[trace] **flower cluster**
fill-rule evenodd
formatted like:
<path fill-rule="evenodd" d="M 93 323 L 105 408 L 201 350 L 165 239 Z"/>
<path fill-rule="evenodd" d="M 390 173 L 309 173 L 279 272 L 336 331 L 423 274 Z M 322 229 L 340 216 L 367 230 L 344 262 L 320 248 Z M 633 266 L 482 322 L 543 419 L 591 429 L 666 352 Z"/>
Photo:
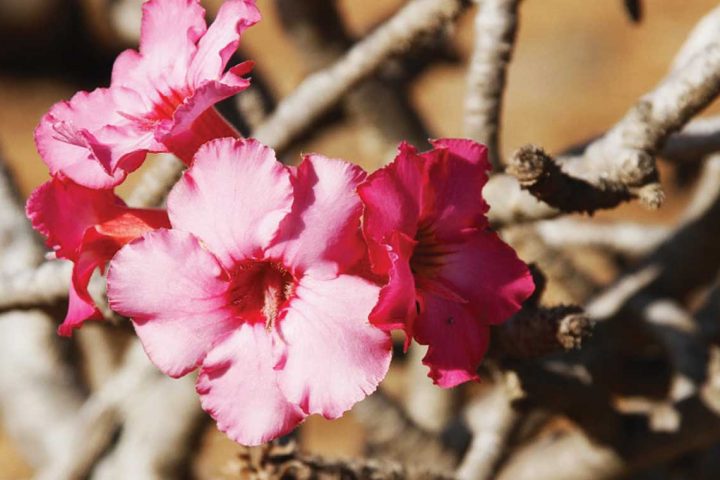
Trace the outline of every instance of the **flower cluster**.
<path fill-rule="evenodd" d="M 527 268 L 488 226 L 482 191 L 488 172 L 486 148 L 469 140 L 438 139 L 425 154 L 403 143 L 394 162 L 369 176 L 360 168 L 344 161 L 308 154 L 297 168 L 281 165 L 271 149 L 252 139 L 243 139 L 216 111 L 213 104 L 246 88 L 249 63 L 225 69 L 243 31 L 260 19 L 252 0 L 226 0 L 209 29 L 197 0 L 151 0 L 144 5 L 140 50 L 121 53 L 113 67 L 112 84 L 53 106 L 36 131 L 37 148 L 54 177 L 35 191 L 27 202 L 27 215 L 59 257 L 71 260 L 74 266 L 68 313 L 58 332 L 65 336 L 99 313 L 86 288 L 95 269 L 108 270 L 108 296 L 112 310 L 130 318 L 151 361 L 168 376 L 179 377 L 198 369 L 197 390 L 203 406 L 232 439 L 251 446 L 287 433 L 312 413 L 335 419 L 375 389 L 387 372 L 391 356 L 390 330 L 397 329 L 429 348 L 424 361 L 437 385 L 448 388 L 473 379 L 489 342 L 489 328 L 516 312 L 534 288 Z M 129 208 L 112 190 L 144 161 L 147 152 L 173 152 L 189 166 L 170 193 L 166 210 Z"/>

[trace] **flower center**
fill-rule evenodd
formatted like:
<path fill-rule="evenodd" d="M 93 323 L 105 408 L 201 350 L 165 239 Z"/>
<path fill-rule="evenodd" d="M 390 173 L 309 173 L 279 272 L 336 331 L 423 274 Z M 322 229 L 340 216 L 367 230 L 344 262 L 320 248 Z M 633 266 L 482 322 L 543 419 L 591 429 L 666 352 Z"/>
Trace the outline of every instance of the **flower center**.
<path fill-rule="evenodd" d="M 165 120 L 172 119 L 177 108 L 184 102 L 185 98 L 189 96 L 190 92 L 180 91 L 173 88 L 170 88 L 165 92 L 158 91 L 158 96 L 154 104 L 154 108 L 152 112 L 149 116 L 149 119 L 154 120 Z"/>
<path fill-rule="evenodd" d="M 249 261 L 238 265 L 232 273 L 230 287 L 227 292 L 228 302 L 242 320 L 253 323 L 263 322 L 269 330 L 273 327 L 280 312 L 295 291 L 296 279 L 282 265 L 275 262 L 265 262 Z"/>
<path fill-rule="evenodd" d="M 415 237 L 416 244 L 413 251 L 410 261 L 411 271 L 416 275 L 427 277 L 432 277 L 437 270 L 444 264 L 444 256 L 451 251 L 448 245 L 438 241 L 430 225 L 422 224 L 419 227 Z"/>

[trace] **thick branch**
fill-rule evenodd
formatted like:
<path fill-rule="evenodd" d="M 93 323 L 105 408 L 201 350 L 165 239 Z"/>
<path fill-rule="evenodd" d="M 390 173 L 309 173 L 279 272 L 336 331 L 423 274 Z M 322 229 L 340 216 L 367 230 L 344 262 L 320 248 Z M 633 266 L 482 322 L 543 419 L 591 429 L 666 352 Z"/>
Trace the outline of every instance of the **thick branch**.
<path fill-rule="evenodd" d="M 488 146 L 490 160 L 495 170 L 501 170 L 500 149 L 499 136 L 503 94 L 505 87 L 507 69 L 511 59 L 516 35 L 519 0 L 483 0 L 478 2 L 478 9 L 475 20 L 475 42 L 474 49 L 469 65 L 467 83 L 467 92 L 465 104 L 465 132 L 467 136 Z"/>

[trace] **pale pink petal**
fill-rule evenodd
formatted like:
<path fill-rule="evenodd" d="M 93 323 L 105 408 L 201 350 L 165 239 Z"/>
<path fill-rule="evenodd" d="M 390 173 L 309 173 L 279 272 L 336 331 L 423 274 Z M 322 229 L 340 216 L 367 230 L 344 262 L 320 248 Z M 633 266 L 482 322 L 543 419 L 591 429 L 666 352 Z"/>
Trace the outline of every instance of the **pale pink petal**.
<path fill-rule="evenodd" d="M 222 5 L 216 17 L 204 36 L 199 40 L 198 49 L 191 63 L 188 76 L 193 85 L 200 85 L 204 80 L 217 79 L 222 75 L 224 69 L 233 53 L 237 50 L 242 33 L 260 20 L 260 13 L 255 4 L 254 0 L 227 0 Z"/>
<path fill-rule="evenodd" d="M 479 319 L 488 324 L 500 324 L 520 309 L 522 302 L 530 296 L 534 290 L 534 284 L 528 268 L 517 256 L 514 250 L 500 239 L 496 233 L 488 231 L 465 231 L 458 239 L 458 243 L 450 247 L 453 251 L 443 257 L 443 264 L 436 276 L 446 282 L 455 293 L 468 300 L 469 307 L 473 309 Z"/>
<path fill-rule="evenodd" d="M 47 243 L 49 247 L 54 249 L 59 257 L 68 258 L 74 258 L 77 253 L 87 229 L 101 222 L 122 205 L 122 201 L 109 190 L 92 190 L 73 183 L 55 178 L 38 187 L 30 196 L 26 205 L 26 213 L 34 228 L 47 237 Z"/>
<path fill-rule="evenodd" d="M 261 255 L 276 235 L 281 221 L 291 211 L 293 191 L 288 170 L 276 160 L 274 152 L 253 139 L 243 140 L 221 139 L 205 143 L 196 154 L 193 166 L 186 172 L 170 193 L 168 200 L 168 210 L 173 227 L 191 232 L 203 241 L 227 269 L 231 269 L 237 260 Z"/>
<path fill-rule="evenodd" d="M 268 257 L 282 258 L 285 264 L 292 267 L 298 275 L 311 271 L 315 277 L 335 277 L 341 271 L 345 271 L 365 255 L 365 245 L 361 237 L 360 228 L 361 202 L 355 191 L 358 185 L 366 176 L 360 167 L 338 160 L 330 159 L 317 155 L 308 155 L 296 170 L 293 178 L 294 200 L 292 211 L 281 224 L 281 231 L 273 245 L 267 252 Z"/>
<path fill-rule="evenodd" d="M 465 382 L 478 379 L 477 370 L 487 349 L 489 338 L 489 328 L 485 322 L 473 313 L 464 305 L 431 295 L 423 295 L 423 311 L 415 323 L 415 338 L 419 343 L 430 346 L 422 363 L 430 367 L 429 377 L 439 386 L 449 388 Z"/>
<path fill-rule="evenodd" d="M 411 238 L 415 237 L 421 206 L 422 189 L 424 182 L 424 167 L 414 148 L 404 143 L 400 147 L 396 159 L 389 165 L 371 174 L 357 189 L 364 205 L 363 232 L 367 240 L 371 262 L 376 272 L 382 274 L 386 273 L 390 267 L 384 245 L 395 230 L 399 231 Z"/>
<path fill-rule="evenodd" d="M 370 316 L 370 321 L 375 325 L 385 330 L 398 329 L 403 329 L 406 334 L 408 340 L 412 337 L 414 321 L 417 315 L 418 307 L 415 288 L 415 282 L 409 262 L 414 246 L 416 242 L 401 233 L 396 233 L 391 239 L 387 247 L 391 266 L 388 272 L 388 280 L 386 285 L 381 288 L 378 302 Z"/>
<path fill-rule="evenodd" d="M 227 339 L 213 348 L 204 361 L 197 382 L 197 390 L 200 395 L 202 406 L 216 421 L 219 429 L 227 434 L 231 439 L 248 446 L 259 445 L 290 432 L 294 428 L 305 418 L 305 414 L 295 405 L 287 401 L 277 384 L 272 339 L 263 323 L 258 324 L 243 324 Z"/>
<path fill-rule="evenodd" d="M 132 319 L 137 333 L 152 361 L 165 373 L 174 377 L 182 376 L 197 367 L 211 347 L 231 333 L 241 323 L 229 308 L 226 293 L 228 286 L 227 275 L 213 255 L 203 248 L 198 240 L 189 233 L 172 230 L 158 230 L 149 233 L 122 248 L 112 260 L 108 275 L 108 297 L 113 310 Z"/>
<path fill-rule="evenodd" d="M 374 391 L 387 372 L 391 356 L 391 343 L 389 334 L 369 324 L 368 315 L 378 299 L 378 287 L 359 277 L 344 275 L 328 280 L 319 280 L 307 275 L 301 279 L 283 318 L 279 322 L 279 333 L 288 346 L 285 361 L 278 366 L 281 388 L 290 402 L 297 404 L 308 414 L 319 413 L 328 418 L 337 418 L 359 401 Z"/>
<path fill-rule="evenodd" d="M 149 60 L 158 65 L 184 64 L 186 69 L 191 57 L 195 52 L 197 42 L 206 33 L 205 13 L 198 0 L 150 0 L 143 5 L 140 47 L 141 54 Z"/>
<path fill-rule="evenodd" d="M 93 188 L 109 188 L 123 181 L 128 172 L 121 170 L 113 170 L 113 164 L 119 160 L 112 158 L 110 149 L 103 143 L 103 139 L 98 137 L 98 131 L 104 126 L 112 124 L 119 130 L 126 128 L 128 121 L 118 113 L 114 93 L 109 89 L 101 89 L 90 92 L 78 92 L 71 100 L 55 104 L 41 120 L 35 132 L 35 141 L 39 153 L 53 175 L 62 174 L 82 185 Z M 144 152 L 127 151 L 122 154 L 144 156 Z"/>
<path fill-rule="evenodd" d="M 431 223 L 437 235 L 450 235 L 467 227 L 482 228 L 487 226 L 486 212 L 489 208 L 482 195 L 482 190 L 487 181 L 490 165 L 487 159 L 487 148 L 483 145 L 470 140 L 458 139 L 440 139 L 432 142 L 434 149 L 421 155 L 427 163 L 428 172 L 427 179 L 429 183 L 424 190 L 423 209 L 422 217 L 424 221 Z"/>
<path fill-rule="evenodd" d="M 152 122 L 161 119 L 171 118 L 174 110 L 192 90 L 187 80 L 188 68 L 197 48 L 197 43 L 206 30 L 204 11 L 197 0 L 150 0 L 143 5 L 141 36 L 139 53 L 129 50 L 121 54 L 113 67 L 111 88 L 123 87 L 135 92 L 138 98 L 134 104 L 124 104 L 121 112 L 138 123 L 152 126 Z"/>

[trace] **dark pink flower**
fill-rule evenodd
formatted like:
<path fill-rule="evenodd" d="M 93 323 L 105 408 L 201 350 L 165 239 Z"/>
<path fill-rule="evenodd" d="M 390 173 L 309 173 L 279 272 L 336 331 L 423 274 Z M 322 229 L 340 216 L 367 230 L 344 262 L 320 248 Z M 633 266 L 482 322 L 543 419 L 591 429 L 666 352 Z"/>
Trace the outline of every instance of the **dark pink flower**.
<path fill-rule="evenodd" d="M 151 0 L 143 5 L 142 31 L 139 51 L 127 50 L 118 57 L 113 68 L 111 86 L 77 94 L 70 100 L 56 104 L 42 119 L 35 133 L 37 148 L 53 176 L 62 175 L 90 188 L 109 188 L 122 182 L 127 175 L 141 165 L 147 152 L 173 152 L 188 164 L 199 146 L 210 139 L 240 135 L 215 111 L 214 104 L 247 88 L 250 81 L 242 76 L 252 69 L 252 62 L 242 63 L 224 72 L 230 57 L 237 48 L 241 33 L 261 18 L 253 0 L 226 0 L 213 23 L 208 29 L 198 0 Z"/>
<path fill-rule="evenodd" d="M 412 338 L 429 348 L 423 362 L 430 367 L 429 376 L 440 386 L 449 387 L 478 378 L 476 371 L 487 349 L 490 325 L 501 323 L 520 308 L 521 303 L 532 293 L 534 286 L 526 265 L 518 259 L 514 251 L 489 229 L 486 214 L 488 207 L 481 194 L 487 179 L 487 148 L 469 140 L 442 139 L 432 142 L 434 149 L 420 154 L 411 146 L 403 143 L 393 163 L 369 176 L 358 190 L 364 204 L 363 231 L 367 240 L 373 271 L 388 278 L 370 318 L 373 323 L 386 329 L 402 328 L 408 341 Z"/>
<path fill-rule="evenodd" d="M 47 245 L 54 250 L 57 256 L 74 262 L 67 315 L 57 332 L 61 335 L 68 336 L 86 320 L 102 317 L 87 289 L 90 278 L 97 267 L 103 270 L 107 263 L 121 246 L 150 230 L 169 226 L 167 214 L 164 210 L 130 208 L 110 190 L 93 190 L 78 185 L 69 180 L 55 178 L 42 185 L 32 193 L 27 203 L 26 212 L 34 228 L 47 237 Z"/>
<path fill-rule="evenodd" d="M 173 189 L 167 203 L 173 229 L 154 231 L 125 246 L 113 259 L 108 276 L 110 307 L 132 319 L 137 333 L 152 361 L 165 373 L 176 378 L 200 367 L 197 388 L 204 408 L 217 420 L 219 428 L 241 444 L 256 445 L 288 432 L 311 413 L 334 419 L 375 389 L 388 370 L 391 346 L 388 334 L 370 325 L 367 317 L 378 299 L 378 286 L 353 272 L 366 255 L 359 229 L 361 205 L 354 188 L 366 177 L 360 167 L 314 155 L 308 155 L 297 169 L 278 164 L 273 151 L 254 140 L 219 139 L 201 146 L 191 167 Z"/>

